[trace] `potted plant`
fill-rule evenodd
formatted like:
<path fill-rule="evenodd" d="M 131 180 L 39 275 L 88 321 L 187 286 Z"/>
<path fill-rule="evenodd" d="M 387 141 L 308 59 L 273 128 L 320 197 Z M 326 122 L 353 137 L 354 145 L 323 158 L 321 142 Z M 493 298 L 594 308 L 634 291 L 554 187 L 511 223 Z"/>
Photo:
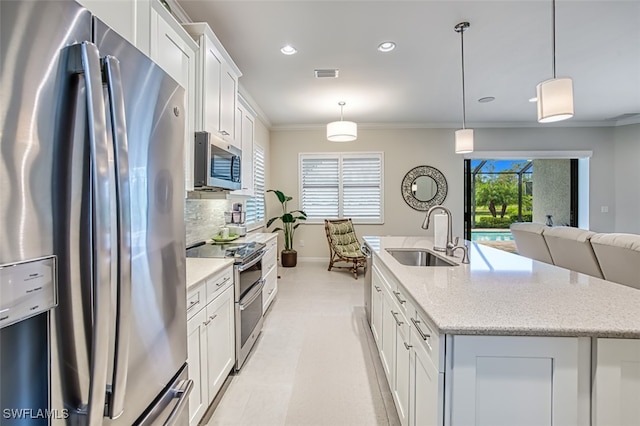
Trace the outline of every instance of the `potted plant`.
<path fill-rule="evenodd" d="M 284 248 L 281 252 L 281 262 L 283 267 L 295 267 L 297 263 L 297 252 L 293 249 L 294 235 L 296 229 L 301 224 L 296 222 L 299 220 L 306 220 L 307 216 L 305 212 L 301 210 L 296 210 L 289 212 L 287 209 L 287 203 L 292 200 L 292 197 L 286 195 L 282 192 L 278 190 L 269 190 L 266 192 L 273 192 L 277 197 L 282 206 L 282 216 L 276 216 L 268 220 L 267 225 L 267 229 L 275 220 L 280 220 L 284 224 L 282 228 L 278 227 L 273 229 L 272 233 L 281 230 L 284 234 Z"/>

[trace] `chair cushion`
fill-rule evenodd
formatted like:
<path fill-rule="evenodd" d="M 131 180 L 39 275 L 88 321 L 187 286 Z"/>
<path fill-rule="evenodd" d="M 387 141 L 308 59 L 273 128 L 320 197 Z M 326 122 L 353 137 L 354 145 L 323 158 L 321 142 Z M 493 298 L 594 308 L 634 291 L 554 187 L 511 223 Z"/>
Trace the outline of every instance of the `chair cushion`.
<path fill-rule="evenodd" d="M 613 233 L 608 233 L 604 234 L 597 234 L 591 237 L 591 242 L 605 279 L 632 287 L 640 289 L 640 235 L 635 234 Z"/>
<path fill-rule="evenodd" d="M 335 251 L 340 255 L 344 257 L 363 257 L 363 254 L 360 249 L 360 244 L 357 238 L 356 234 L 350 221 L 347 222 L 335 223 L 328 222 L 329 234 L 330 234 Z"/>
<path fill-rule="evenodd" d="M 558 226 L 545 229 L 543 236 L 547 244 L 554 265 L 596 277 L 604 278 L 590 242 L 591 237 L 597 234 L 595 232 L 572 227 Z"/>

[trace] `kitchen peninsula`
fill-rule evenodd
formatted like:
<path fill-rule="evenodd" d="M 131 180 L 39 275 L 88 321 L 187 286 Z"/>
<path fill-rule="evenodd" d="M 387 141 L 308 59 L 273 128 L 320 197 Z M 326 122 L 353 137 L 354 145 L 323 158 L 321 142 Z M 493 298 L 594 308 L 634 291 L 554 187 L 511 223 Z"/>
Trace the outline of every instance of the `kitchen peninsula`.
<path fill-rule="evenodd" d="M 456 266 L 409 266 L 401 264 L 387 249 L 433 249 L 433 239 L 424 237 L 365 237 L 364 241 L 373 252 L 371 317 L 371 327 L 402 424 L 536 424 L 591 425 L 639 424 L 640 380 L 640 291 L 627 287 L 473 243 L 470 247 L 470 264 L 461 264 L 461 258 L 440 256 L 456 262 Z"/>

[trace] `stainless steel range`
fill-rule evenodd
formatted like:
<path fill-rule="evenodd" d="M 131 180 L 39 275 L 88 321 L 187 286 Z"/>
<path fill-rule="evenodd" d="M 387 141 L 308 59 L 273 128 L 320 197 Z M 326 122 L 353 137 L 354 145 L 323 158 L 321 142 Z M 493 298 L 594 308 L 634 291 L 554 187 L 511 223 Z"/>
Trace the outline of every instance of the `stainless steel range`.
<path fill-rule="evenodd" d="M 235 306 L 236 342 L 236 371 L 241 368 L 261 331 L 263 322 L 263 309 L 262 290 L 264 283 L 262 276 L 262 258 L 264 254 L 265 244 L 259 242 L 223 244 L 207 244 L 201 242 L 189 247 L 186 252 L 187 257 L 208 258 L 234 258 Z"/>

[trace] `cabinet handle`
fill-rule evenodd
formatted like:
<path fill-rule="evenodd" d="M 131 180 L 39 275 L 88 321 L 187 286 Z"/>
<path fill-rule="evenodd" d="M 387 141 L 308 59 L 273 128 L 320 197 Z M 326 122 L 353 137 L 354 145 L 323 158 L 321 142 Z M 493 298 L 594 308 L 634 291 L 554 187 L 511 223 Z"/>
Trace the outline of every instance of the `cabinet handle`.
<path fill-rule="evenodd" d="M 230 277 L 225 277 L 225 279 L 219 283 L 216 284 L 217 287 L 219 287 L 223 285 L 227 282 L 229 281 Z"/>
<path fill-rule="evenodd" d="M 271 295 L 273 293 L 274 289 L 271 289 L 268 293 L 268 295 Z"/>
<path fill-rule="evenodd" d="M 401 326 L 404 322 L 398 320 L 397 316 L 398 314 L 398 312 L 393 312 L 393 310 L 391 310 L 392 315 L 394 318 L 396 322 L 397 326 Z"/>
<path fill-rule="evenodd" d="M 376 286 L 374 286 L 375 290 L 378 292 L 382 291 L 381 290 L 380 287 Z"/>
<path fill-rule="evenodd" d="M 198 300 L 196 301 L 192 301 L 189 303 L 189 307 L 186 309 L 188 310 L 192 308 L 194 306 L 200 303 L 200 301 Z"/>
<path fill-rule="evenodd" d="M 395 291 L 393 293 L 399 302 L 399 303 L 403 304 L 406 303 L 406 300 L 402 300 L 400 297 L 401 292 Z"/>
<path fill-rule="evenodd" d="M 212 320 L 210 320 L 206 321 L 203 323 L 206 327 L 211 321 Z"/>
<path fill-rule="evenodd" d="M 426 333 L 424 333 L 421 329 L 419 325 L 420 323 L 420 321 L 413 318 L 411 318 L 411 321 L 414 325 L 416 329 L 420 335 L 422 339 L 426 341 L 429 337 L 430 339 L 430 334 Z"/>
<path fill-rule="evenodd" d="M 227 136 L 230 134 L 225 130 L 220 130 L 220 133 L 225 136 Z"/>
<path fill-rule="evenodd" d="M 214 315 L 209 317 L 209 318 L 212 322 L 217 316 L 217 314 Z"/>
<path fill-rule="evenodd" d="M 409 345 L 405 342 L 403 342 L 404 345 L 407 350 L 408 350 L 412 347 L 414 346 L 410 345 Z"/>

